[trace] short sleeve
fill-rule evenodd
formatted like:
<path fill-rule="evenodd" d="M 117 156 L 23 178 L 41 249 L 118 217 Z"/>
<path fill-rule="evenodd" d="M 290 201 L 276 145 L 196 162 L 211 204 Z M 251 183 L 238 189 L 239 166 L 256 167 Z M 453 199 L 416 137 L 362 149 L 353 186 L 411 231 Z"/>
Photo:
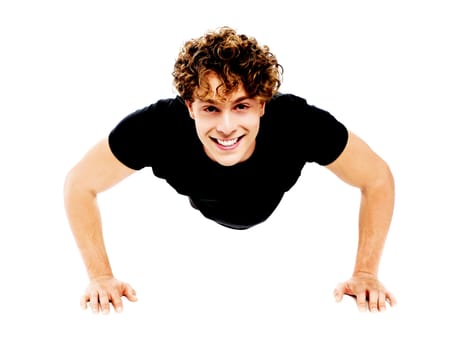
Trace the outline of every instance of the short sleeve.
<path fill-rule="evenodd" d="M 330 164 L 338 158 L 345 148 L 348 140 L 348 131 L 345 125 L 328 112 L 314 106 L 306 106 L 307 116 L 306 120 L 307 124 L 306 133 L 308 149 L 307 152 L 308 161 L 317 163 L 323 166 Z"/>
<path fill-rule="evenodd" d="M 276 96 L 270 104 L 269 111 L 271 121 L 270 132 L 270 138 L 275 134 L 276 144 L 285 144 L 286 150 L 282 153 L 302 164 L 309 162 L 313 162 L 323 165 L 328 165 L 338 158 L 343 151 L 347 143 L 348 137 L 348 131 L 343 124 L 327 111 L 308 104 L 304 98 L 291 94 L 281 94 Z"/>
<path fill-rule="evenodd" d="M 150 135 L 152 126 L 151 120 L 151 116 L 154 106 L 152 105 L 135 112 L 129 115 L 119 122 L 110 133 L 108 139 L 110 148 L 115 157 L 122 163 L 128 167 L 135 170 L 139 170 L 150 165 L 151 161 L 148 151 L 152 148 Z"/>

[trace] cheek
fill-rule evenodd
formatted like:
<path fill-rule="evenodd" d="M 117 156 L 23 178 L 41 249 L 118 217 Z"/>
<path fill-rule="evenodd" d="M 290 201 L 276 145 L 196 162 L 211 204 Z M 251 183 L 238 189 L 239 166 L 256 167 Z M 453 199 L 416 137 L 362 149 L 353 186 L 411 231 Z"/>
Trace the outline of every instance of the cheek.
<path fill-rule="evenodd" d="M 206 123 L 202 120 L 198 118 L 196 118 L 195 120 L 194 118 L 196 131 L 198 135 L 204 135 L 208 132 L 209 128 L 208 123 Z"/>
<path fill-rule="evenodd" d="M 260 118 L 258 117 L 254 118 L 253 118 L 247 126 L 251 131 L 252 132 L 256 134 L 258 133 L 260 126 Z"/>

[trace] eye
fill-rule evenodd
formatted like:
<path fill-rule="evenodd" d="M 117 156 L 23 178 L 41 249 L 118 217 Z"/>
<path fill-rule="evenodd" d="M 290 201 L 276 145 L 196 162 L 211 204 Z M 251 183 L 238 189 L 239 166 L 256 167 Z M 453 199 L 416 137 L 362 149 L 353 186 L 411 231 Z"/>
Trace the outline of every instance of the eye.
<path fill-rule="evenodd" d="M 238 110 L 245 110 L 249 108 L 250 107 L 246 104 L 242 103 L 235 106 L 237 107 L 234 107 Z"/>
<path fill-rule="evenodd" d="M 213 113 L 218 111 L 218 109 L 214 106 L 210 106 L 212 105 L 205 107 L 204 106 L 204 111 L 209 113 Z"/>

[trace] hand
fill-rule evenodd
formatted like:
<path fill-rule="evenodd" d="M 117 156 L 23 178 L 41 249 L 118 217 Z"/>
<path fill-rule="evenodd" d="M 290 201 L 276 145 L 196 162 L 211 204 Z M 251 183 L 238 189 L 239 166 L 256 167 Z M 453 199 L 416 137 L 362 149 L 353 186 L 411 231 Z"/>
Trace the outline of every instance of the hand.
<path fill-rule="evenodd" d="M 356 300 L 357 305 L 360 311 L 366 311 L 367 309 L 372 312 L 382 311 L 386 311 L 386 301 L 392 307 L 396 305 L 396 299 L 378 280 L 376 276 L 368 273 L 356 273 L 350 280 L 338 284 L 334 291 L 335 301 L 340 302 L 345 294 L 354 297 Z"/>
<path fill-rule="evenodd" d="M 133 302 L 137 301 L 136 292 L 129 284 L 119 281 L 111 276 L 104 276 L 92 279 L 84 294 L 80 299 L 80 303 L 83 310 L 87 309 L 89 303 L 93 313 L 97 313 L 100 311 L 104 314 L 108 314 L 110 311 L 110 303 L 112 304 L 115 311 L 120 313 L 123 309 L 121 297 L 125 296 L 129 301 Z"/>

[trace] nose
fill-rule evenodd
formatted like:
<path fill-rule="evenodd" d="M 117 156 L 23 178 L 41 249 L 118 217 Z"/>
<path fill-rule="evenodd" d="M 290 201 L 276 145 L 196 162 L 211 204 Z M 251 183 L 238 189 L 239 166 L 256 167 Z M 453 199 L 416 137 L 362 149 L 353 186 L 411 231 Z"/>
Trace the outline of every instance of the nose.
<path fill-rule="evenodd" d="M 236 129 L 236 122 L 235 117 L 229 112 L 227 111 L 223 113 L 220 116 L 217 126 L 216 125 L 216 130 L 222 134 L 227 135 L 229 135 L 233 133 Z"/>

